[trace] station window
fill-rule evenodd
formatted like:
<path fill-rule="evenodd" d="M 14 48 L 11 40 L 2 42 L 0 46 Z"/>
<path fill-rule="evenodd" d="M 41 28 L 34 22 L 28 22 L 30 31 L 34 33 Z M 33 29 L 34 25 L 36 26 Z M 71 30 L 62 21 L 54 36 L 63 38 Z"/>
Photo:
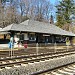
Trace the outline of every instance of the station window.
<path fill-rule="evenodd" d="M 20 34 L 20 40 L 24 40 L 24 34 Z"/>
<path fill-rule="evenodd" d="M 18 33 L 16 34 L 15 34 L 18 39 L 19 37 L 19 40 L 24 40 L 24 34 L 20 33 L 22 34 Z"/>
<path fill-rule="evenodd" d="M 35 35 L 34 33 L 30 33 L 29 36 L 29 40 L 31 41 L 35 41 L 36 40 Z"/>

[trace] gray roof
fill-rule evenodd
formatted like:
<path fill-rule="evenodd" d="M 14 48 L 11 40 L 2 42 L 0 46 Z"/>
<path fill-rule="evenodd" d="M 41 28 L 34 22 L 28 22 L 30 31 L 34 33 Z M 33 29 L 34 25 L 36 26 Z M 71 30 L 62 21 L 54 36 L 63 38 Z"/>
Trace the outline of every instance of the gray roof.
<path fill-rule="evenodd" d="M 12 24 L 2 29 L 5 31 L 11 31 L 9 30 L 14 31 L 18 31 L 31 32 L 44 33 L 50 34 L 63 35 L 71 36 L 75 36 L 75 34 L 74 34 L 71 32 L 66 31 L 52 24 L 48 23 L 41 22 L 32 20 L 28 20 L 24 22 L 19 24 Z"/>
<path fill-rule="evenodd" d="M 23 24 L 28 25 L 29 21 L 30 20 L 27 20 L 21 23 L 19 24 Z"/>
<path fill-rule="evenodd" d="M 7 32 L 1 31 L 0 34 L 9 34 L 11 32 Z"/>
<path fill-rule="evenodd" d="M 9 32 L 4 31 L 1 27 L 0 29 L 0 34 L 8 34 Z"/>

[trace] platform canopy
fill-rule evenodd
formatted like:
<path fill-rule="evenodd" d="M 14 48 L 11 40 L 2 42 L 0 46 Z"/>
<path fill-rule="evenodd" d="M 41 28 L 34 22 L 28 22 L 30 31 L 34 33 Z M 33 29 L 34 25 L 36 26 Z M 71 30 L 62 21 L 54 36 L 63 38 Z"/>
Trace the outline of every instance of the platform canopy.
<path fill-rule="evenodd" d="M 52 24 L 48 23 L 42 22 L 31 20 L 27 20 L 22 23 L 18 24 L 12 24 L 2 29 L 5 31 L 18 31 L 22 32 L 20 31 L 25 32 L 29 32 L 42 33 L 50 34 L 59 35 L 73 36 L 75 36 L 75 34 L 71 32 L 66 31 Z"/>
<path fill-rule="evenodd" d="M 0 34 L 6 34 L 10 33 L 10 32 L 2 30 L 4 29 L 2 28 L 0 28 Z"/>

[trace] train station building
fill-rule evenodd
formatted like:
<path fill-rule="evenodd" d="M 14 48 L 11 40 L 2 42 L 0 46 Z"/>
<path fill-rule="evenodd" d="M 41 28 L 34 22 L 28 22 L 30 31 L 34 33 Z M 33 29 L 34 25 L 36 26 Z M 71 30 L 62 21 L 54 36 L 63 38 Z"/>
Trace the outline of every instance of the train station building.
<path fill-rule="evenodd" d="M 42 22 L 31 20 L 27 20 L 19 24 L 12 24 L 4 28 L 3 28 L 2 32 L 8 32 L 9 35 L 10 33 L 10 37 L 18 38 L 18 41 L 24 42 L 25 41 L 28 43 L 56 43 L 54 42 L 60 43 L 58 42 L 62 43 L 66 43 L 65 42 L 66 37 L 70 39 L 68 40 L 72 40 L 74 38 L 75 34 L 71 32 L 66 31 L 58 27 L 53 24 Z"/>

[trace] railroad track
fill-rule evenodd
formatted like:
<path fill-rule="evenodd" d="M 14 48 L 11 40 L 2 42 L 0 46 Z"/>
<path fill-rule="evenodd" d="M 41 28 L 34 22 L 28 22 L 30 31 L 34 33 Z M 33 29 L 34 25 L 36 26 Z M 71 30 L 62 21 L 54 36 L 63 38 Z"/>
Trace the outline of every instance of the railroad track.
<path fill-rule="evenodd" d="M 35 54 L 23 55 L 16 56 L 12 56 L 12 58 L 8 57 L 2 57 L 1 56 L 0 61 L 8 60 L 19 59 L 24 58 L 37 57 L 49 55 L 62 54 L 63 53 L 74 52 L 75 50 L 73 49 L 74 50 L 66 51 L 54 52 L 41 53 L 37 54 L 39 55 Z"/>
<path fill-rule="evenodd" d="M 0 59 L 0 68 L 4 68 L 8 66 L 14 67 L 12 66 L 17 65 L 21 65 L 23 62 L 25 64 L 38 61 L 38 62 L 42 60 L 45 61 L 43 60 L 51 59 L 59 57 L 61 57 L 69 55 L 75 54 L 75 51 L 65 51 L 67 52 L 63 52 L 51 53 L 43 53 L 45 54 L 42 53 L 38 55 L 33 55 L 27 56 L 29 55 L 24 56 L 20 56 L 9 58 L 11 57 L 7 58 L 4 58 Z"/>
<path fill-rule="evenodd" d="M 17 59 L 25 58 L 38 57 L 42 56 L 55 55 L 60 54 L 60 55 L 65 53 L 69 53 L 73 52 L 74 54 L 75 50 L 69 50 L 71 51 L 66 51 L 58 52 L 54 53 L 54 52 L 43 53 L 37 54 L 39 55 L 35 54 L 25 55 L 16 56 L 12 56 L 12 58 L 10 57 L 2 57 L 1 56 L 0 61 L 10 60 Z"/>
<path fill-rule="evenodd" d="M 14 56 L 16 56 L 20 55 L 18 56 L 22 55 L 26 55 L 27 54 L 28 55 L 33 54 L 37 54 L 36 48 L 30 48 L 32 49 L 29 48 L 25 51 L 24 49 L 16 51 L 13 51 Z M 63 48 L 57 47 L 56 51 L 55 48 L 46 47 L 44 48 L 39 48 L 38 53 L 38 54 L 42 53 L 53 52 L 57 51 L 56 52 L 62 51 L 66 51 L 67 47 L 65 45 L 65 48 Z M 9 55 L 10 51 L 1 51 L 0 53 L 0 57 L 4 57 L 8 56 L 9 58 Z M 73 50 L 75 48 L 73 47 L 71 48 L 69 48 L 69 50 Z"/>
<path fill-rule="evenodd" d="M 51 71 L 49 71 L 38 75 L 75 75 L 75 63 L 74 63 L 72 64 L 71 64 L 58 68 Z"/>

